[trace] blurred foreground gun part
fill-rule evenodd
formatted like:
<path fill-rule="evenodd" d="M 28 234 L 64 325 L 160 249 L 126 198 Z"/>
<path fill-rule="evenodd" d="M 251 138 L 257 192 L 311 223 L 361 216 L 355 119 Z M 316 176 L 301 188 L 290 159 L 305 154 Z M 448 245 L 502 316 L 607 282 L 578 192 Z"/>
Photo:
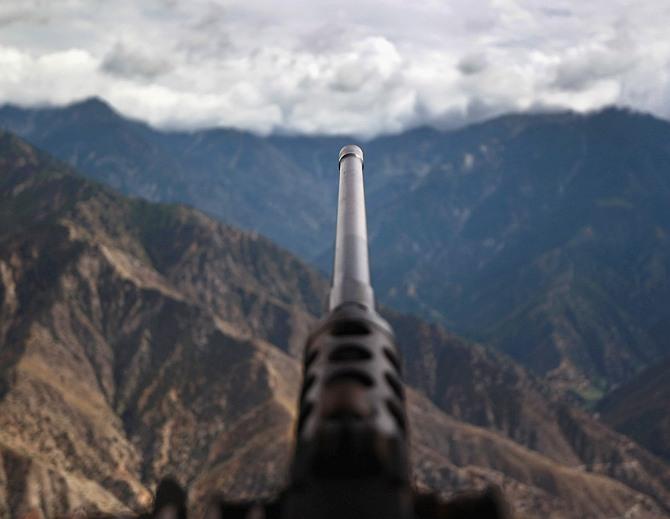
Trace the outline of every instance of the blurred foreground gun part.
<path fill-rule="evenodd" d="M 304 373 L 291 484 L 286 501 L 286 518 L 312 517 L 360 519 L 374 517 L 405 519 L 414 517 L 408 458 L 407 423 L 397 350 L 391 328 L 375 311 L 370 278 L 363 180 L 363 152 L 358 146 L 346 146 L 340 151 L 339 162 L 340 179 L 334 266 L 328 313 L 308 339 L 305 350 Z"/>
<path fill-rule="evenodd" d="M 363 176 L 364 162 L 363 152 L 357 145 L 343 147 L 339 155 L 339 196 L 334 265 L 328 312 L 308 338 L 304 353 L 304 368 L 294 455 L 289 486 L 275 501 L 264 503 L 233 503 L 214 499 L 206 513 L 206 519 L 501 519 L 509 516 L 500 493 L 492 489 L 460 495 L 445 502 L 435 495 L 415 493 L 410 476 L 408 429 L 400 362 L 392 328 L 376 311 L 370 279 Z"/>

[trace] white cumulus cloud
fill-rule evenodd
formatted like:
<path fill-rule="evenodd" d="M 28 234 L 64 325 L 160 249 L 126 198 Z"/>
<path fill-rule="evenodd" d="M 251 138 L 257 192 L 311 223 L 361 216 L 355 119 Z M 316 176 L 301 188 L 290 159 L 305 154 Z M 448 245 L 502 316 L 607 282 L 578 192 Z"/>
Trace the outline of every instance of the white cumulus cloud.
<path fill-rule="evenodd" d="M 0 6 L 0 102 L 28 105 L 62 104 L 97 94 L 123 113 L 161 127 L 194 128 L 217 125 L 235 127 L 259 132 L 348 133 L 365 137 L 402 130 L 417 125 L 453 126 L 507 112 L 551 107 L 589 110 L 616 103 L 670 118 L 670 4 L 665 0 L 552 0 L 374 0 L 286 0 L 280 4 L 269 0 L 114 0 L 3 0 Z"/>

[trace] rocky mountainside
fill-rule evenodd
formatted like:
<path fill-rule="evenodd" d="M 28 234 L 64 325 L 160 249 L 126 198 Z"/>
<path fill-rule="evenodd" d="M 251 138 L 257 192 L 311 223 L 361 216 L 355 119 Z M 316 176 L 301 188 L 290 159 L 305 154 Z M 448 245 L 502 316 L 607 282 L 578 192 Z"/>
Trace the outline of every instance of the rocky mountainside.
<path fill-rule="evenodd" d="M 670 357 L 664 361 L 642 372 L 632 380 L 613 391 L 599 403 L 597 409 L 601 416 L 603 422 L 615 429 L 633 438 L 652 452 L 670 462 Z"/>
<path fill-rule="evenodd" d="M 418 314 L 500 349 L 557 386 L 575 392 L 588 403 L 666 355 L 670 301 L 670 175 L 670 124 L 645 115 L 610 108 L 599 113 L 508 116 L 459 130 L 442 132 L 423 127 L 395 136 L 378 138 L 366 144 L 366 179 L 375 285 L 380 299 L 393 307 Z M 335 150 L 350 139 L 307 137 L 261 137 L 234 131 L 161 132 L 122 117 L 99 100 L 93 99 L 64 108 L 42 109 L 0 108 L 0 125 L 21 135 L 94 178 L 121 190 L 153 200 L 186 202 L 225 222 L 260 232 L 328 270 L 331 255 L 322 245 L 330 243 L 336 203 Z"/>
<path fill-rule="evenodd" d="M 124 193 L 142 197 L 150 201 L 181 202 L 200 209 L 222 221 L 250 230 L 257 230 L 286 246 L 305 255 L 314 254 L 326 229 L 322 225 L 326 211 L 323 207 L 326 185 L 318 182 L 309 171 L 264 139 L 248 133 L 222 129 L 198 132 L 159 132 L 142 123 L 124 118 L 99 99 L 93 98 L 66 108 L 26 110 L 10 106 L 0 107 L 0 127 L 22 136 L 91 177 Z M 287 216 L 287 207 L 291 207 L 291 214 Z"/>
<path fill-rule="evenodd" d="M 229 228 L 187 208 L 129 199 L 80 177 L 10 134 L 2 133 L 0 145 L 0 516 L 19 517 L 29 512 L 48 518 L 94 503 L 108 510 L 140 507 L 150 499 L 150 490 L 159 476 L 174 473 L 189 487 L 194 508 L 215 488 L 237 497 L 264 495 L 282 486 L 289 456 L 300 372 L 297 356 L 307 329 L 319 311 L 326 287 L 321 277 L 294 257 L 260 236 Z M 547 385 L 504 356 L 456 338 L 437 326 L 388 312 L 403 347 L 407 377 L 418 390 L 410 392 L 409 407 L 417 482 L 447 492 L 493 482 L 500 484 L 522 517 L 670 517 L 670 468 L 647 451 L 562 401 Z"/>
<path fill-rule="evenodd" d="M 387 287 L 386 300 L 403 309 L 421 309 L 426 314 L 445 319 L 514 357 L 540 374 L 572 388 L 582 389 L 585 397 L 633 376 L 636 371 L 664 356 L 668 350 L 667 327 L 670 322 L 670 208 L 670 124 L 649 117 L 615 110 L 588 115 L 509 116 L 442 137 L 444 157 L 379 215 L 372 248 L 377 257 L 396 259 L 379 270 L 380 286 Z"/>
<path fill-rule="evenodd" d="M 111 498 L 130 507 L 147 500 L 146 482 L 171 471 L 190 481 L 207 467 L 204 452 L 216 440 L 223 443 L 227 431 L 251 412 L 262 413 L 270 427 L 258 427 L 261 445 L 273 436 L 274 414 L 292 413 L 294 394 L 286 395 L 272 384 L 275 370 L 282 368 L 283 354 L 263 340 L 263 335 L 278 337 L 284 345 L 305 334 L 291 325 L 306 326 L 312 318 L 306 309 L 323 281 L 269 242 L 220 226 L 189 210 L 131 201 L 76 177 L 14 138 L 3 134 L 0 150 L 1 190 L 2 340 L 0 432 L 8 459 L 4 472 L 9 492 L 6 506 L 17 512 L 37 503 L 48 518 L 76 504 L 88 494 L 73 494 L 66 482 L 68 476 L 99 484 L 104 500 L 92 492 L 86 499 L 106 504 Z M 217 255 L 218 293 L 230 306 L 218 305 L 215 312 L 194 300 L 167 279 L 172 250 L 168 244 L 197 251 L 198 237 L 204 235 Z M 44 463 L 59 478 L 50 497 L 41 495 Z M 254 470 L 244 466 L 230 476 L 250 493 L 255 488 L 241 472 Z M 14 470 L 13 457 L 32 460 L 24 470 Z M 176 392 L 175 379 L 187 384 L 183 396 Z M 175 260 L 187 261 L 189 251 L 181 249 Z M 162 261 L 168 262 L 163 275 L 153 267 Z M 193 236 L 184 244 L 178 230 Z M 248 447 L 255 441 L 253 433 L 244 438 Z M 184 267 L 177 275 L 182 279 L 190 273 Z M 253 327 L 258 339 L 248 334 Z"/>

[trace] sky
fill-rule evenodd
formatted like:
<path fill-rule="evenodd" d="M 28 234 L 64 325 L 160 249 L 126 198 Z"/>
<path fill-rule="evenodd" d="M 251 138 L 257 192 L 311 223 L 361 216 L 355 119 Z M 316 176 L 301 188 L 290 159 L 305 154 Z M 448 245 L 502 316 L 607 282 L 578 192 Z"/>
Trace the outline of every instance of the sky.
<path fill-rule="evenodd" d="M 258 133 L 351 134 L 366 138 L 419 126 L 454 127 L 509 112 L 566 109 L 589 111 L 608 105 L 626 106 L 670 119 L 670 0 L 382 0 L 229 0 L 0 0 L 0 102 L 31 106 L 61 105 L 98 95 L 122 113 L 161 128 L 191 129 L 218 126 L 233 127 Z"/>

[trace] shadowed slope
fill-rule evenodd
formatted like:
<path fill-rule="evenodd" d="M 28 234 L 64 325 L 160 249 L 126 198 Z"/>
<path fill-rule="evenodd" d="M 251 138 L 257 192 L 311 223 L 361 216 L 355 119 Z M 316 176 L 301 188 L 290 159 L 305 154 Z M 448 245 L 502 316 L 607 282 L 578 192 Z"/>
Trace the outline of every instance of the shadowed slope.
<path fill-rule="evenodd" d="M 597 409 L 603 422 L 634 439 L 652 452 L 668 461 L 670 460 L 670 358 L 642 372 L 632 380 L 618 388 L 604 398 L 599 404 Z"/>

